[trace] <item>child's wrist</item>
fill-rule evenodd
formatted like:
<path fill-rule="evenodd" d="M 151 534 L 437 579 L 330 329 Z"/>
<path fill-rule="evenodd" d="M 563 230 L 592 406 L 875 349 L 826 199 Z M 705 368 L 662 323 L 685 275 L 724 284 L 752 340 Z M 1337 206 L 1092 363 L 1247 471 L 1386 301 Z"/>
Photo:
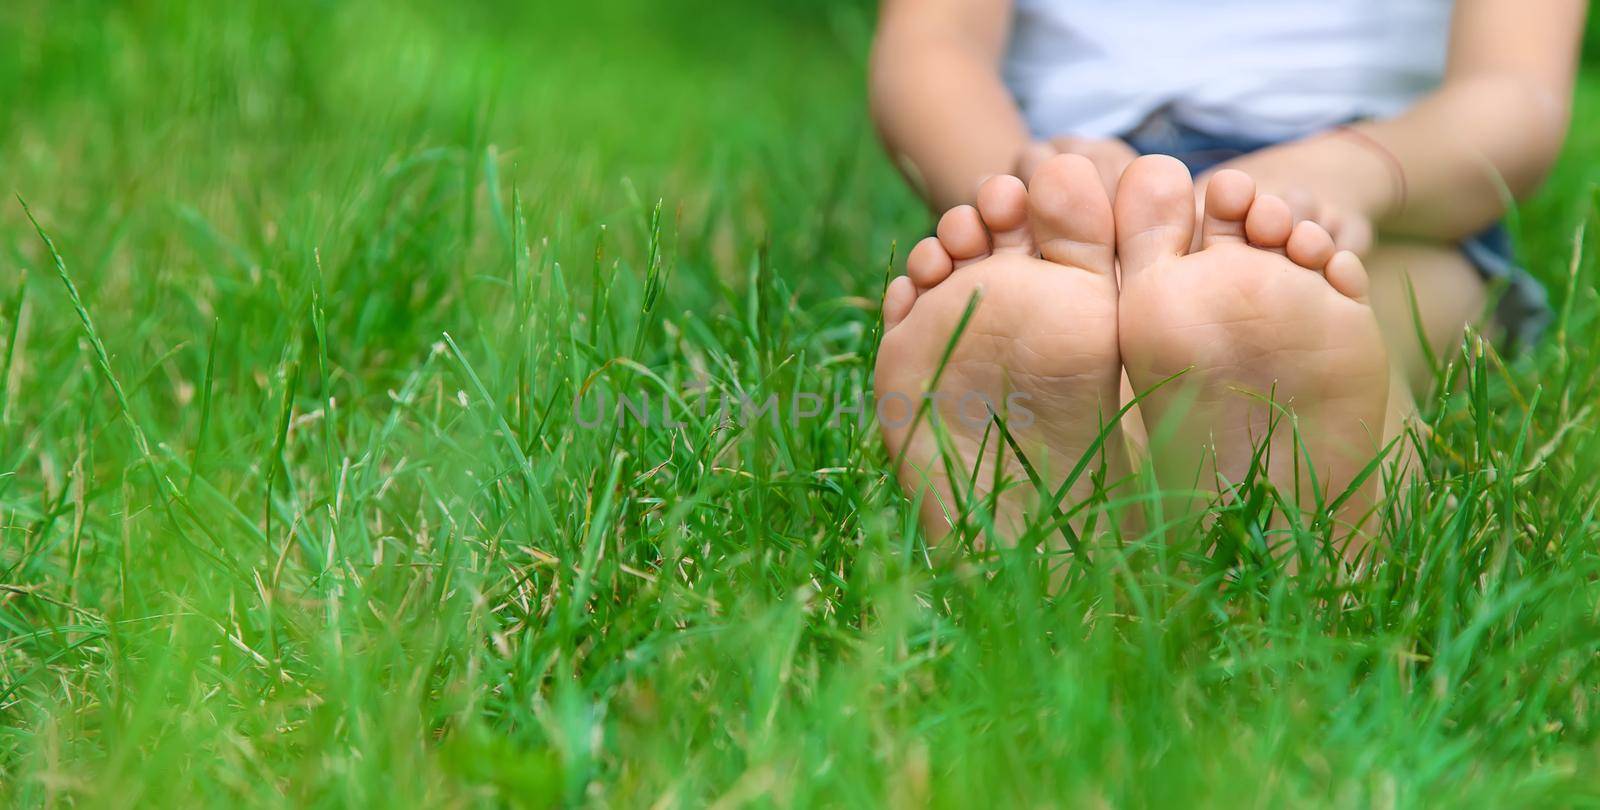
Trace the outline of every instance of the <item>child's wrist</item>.
<path fill-rule="evenodd" d="M 1340 169 L 1346 180 L 1345 186 L 1351 198 L 1346 202 L 1352 209 L 1375 221 L 1394 215 L 1405 207 L 1408 195 L 1407 181 L 1403 164 L 1380 140 L 1358 126 L 1345 126 L 1334 130 L 1329 137 L 1335 139 L 1351 152 L 1352 160 L 1340 162 Z"/>

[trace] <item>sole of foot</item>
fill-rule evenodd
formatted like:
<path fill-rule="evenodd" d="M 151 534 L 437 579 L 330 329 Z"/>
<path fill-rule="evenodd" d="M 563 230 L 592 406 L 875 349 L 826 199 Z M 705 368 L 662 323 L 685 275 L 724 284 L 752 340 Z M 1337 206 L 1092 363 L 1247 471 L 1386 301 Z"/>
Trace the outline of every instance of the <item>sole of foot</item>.
<path fill-rule="evenodd" d="M 1330 501 L 1348 490 L 1381 447 L 1389 379 L 1388 359 L 1377 321 L 1367 301 L 1368 278 L 1360 259 L 1350 252 L 1337 252 L 1327 231 L 1310 221 L 1296 224 L 1286 202 L 1258 193 L 1250 177 L 1234 170 L 1218 173 L 1209 184 L 1197 250 L 1191 251 L 1196 229 L 1193 183 L 1185 166 L 1171 158 L 1145 157 L 1124 174 L 1115 209 L 1122 277 L 1119 332 L 1121 353 L 1151 436 L 1150 452 L 1161 486 L 1167 491 L 1212 492 L 1242 481 L 1265 439 L 1265 467 L 1274 486 L 1304 510 L 1317 504 L 1317 489 Z M 1336 516 L 1356 539 L 1374 500 L 1379 476 L 1372 476 Z"/>
<path fill-rule="evenodd" d="M 1120 371 L 1112 209 L 1094 165 L 1080 156 L 1059 156 L 1042 164 L 1028 187 L 1010 175 L 992 178 L 981 188 L 977 205 L 954 208 L 941 219 L 936 236 L 924 239 L 907 258 L 907 274 L 890 283 L 883 306 L 885 333 L 877 357 L 875 384 L 882 433 L 905 493 L 921 502 L 921 522 L 935 540 L 948 534 L 962 512 L 990 515 L 1001 540 L 1018 539 L 1039 507 L 1038 488 L 990 416 L 991 409 L 1003 416 L 1008 432 L 1047 491 L 1055 492 L 1117 414 Z M 1070 491 L 1062 508 L 1067 510 L 1090 490 L 1087 473 Z M 931 404 L 920 422 L 912 415 L 924 400 Z M 993 503 L 993 509 L 976 509 L 973 503 Z M 956 335 L 971 305 L 971 315 Z"/>

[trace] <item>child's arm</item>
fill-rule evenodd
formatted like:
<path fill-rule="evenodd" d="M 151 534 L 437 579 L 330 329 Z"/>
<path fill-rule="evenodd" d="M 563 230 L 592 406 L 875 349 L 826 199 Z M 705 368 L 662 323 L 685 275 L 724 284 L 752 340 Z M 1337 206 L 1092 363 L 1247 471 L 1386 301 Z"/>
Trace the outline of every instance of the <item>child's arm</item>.
<path fill-rule="evenodd" d="M 1393 119 L 1370 122 L 1251 155 L 1229 165 L 1250 172 L 1269 190 L 1306 193 L 1332 206 L 1366 215 L 1383 231 L 1406 236 L 1454 240 L 1475 234 L 1504 216 L 1510 196 L 1518 197 L 1534 191 L 1556 160 L 1569 123 L 1572 93 L 1587 4 L 1584 0 L 1459 0 L 1453 24 L 1449 65 L 1443 86 L 1409 111 Z"/>
<path fill-rule="evenodd" d="M 980 183 L 989 175 L 1013 172 L 1030 140 L 1027 127 L 999 72 L 1012 14 L 1009 0 L 884 0 L 872 53 L 870 76 L 871 111 L 880 133 L 901 171 L 934 209 L 941 211 L 972 200 Z"/>

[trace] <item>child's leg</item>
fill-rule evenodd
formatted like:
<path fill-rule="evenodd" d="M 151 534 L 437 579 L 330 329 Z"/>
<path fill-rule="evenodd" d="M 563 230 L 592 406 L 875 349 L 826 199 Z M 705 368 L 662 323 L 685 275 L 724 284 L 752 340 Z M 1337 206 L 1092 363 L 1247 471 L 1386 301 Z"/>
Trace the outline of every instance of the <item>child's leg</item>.
<path fill-rule="evenodd" d="M 1416 396 L 1426 394 L 1434 377 L 1419 335 L 1419 323 L 1429 350 L 1442 363 L 1457 354 L 1465 327 L 1483 316 L 1488 294 L 1482 277 L 1456 245 L 1385 240 L 1379 243 L 1366 259 L 1372 284 L 1371 297 L 1391 358 L 1392 372 L 1386 439 L 1391 440 L 1402 434 L 1406 423 L 1417 411 Z"/>

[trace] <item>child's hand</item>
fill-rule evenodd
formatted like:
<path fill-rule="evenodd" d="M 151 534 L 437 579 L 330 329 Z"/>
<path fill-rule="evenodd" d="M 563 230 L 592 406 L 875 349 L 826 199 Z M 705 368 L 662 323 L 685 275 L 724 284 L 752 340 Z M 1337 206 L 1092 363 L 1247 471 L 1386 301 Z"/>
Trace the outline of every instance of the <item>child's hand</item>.
<path fill-rule="evenodd" d="M 1371 221 L 1365 216 L 1340 206 L 1320 201 L 1308 192 L 1297 189 L 1290 189 L 1281 194 L 1282 198 L 1288 203 L 1296 221 L 1309 220 L 1321 225 L 1333 236 L 1336 248 L 1364 255 L 1370 250 L 1374 242 L 1374 231 Z"/>
<path fill-rule="evenodd" d="M 1125 169 L 1138 157 L 1138 153 L 1123 141 L 1116 139 L 1097 139 L 1061 136 L 1046 142 L 1032 142 L 1018 160 L 1017 175 L 1027 183 L 1037 167 L 1058 154 L 1076 154 L 1088 158 L 1095 166 L 1100 174 L 1108 196 L 1114 199 L 1119 180 Z"/>

